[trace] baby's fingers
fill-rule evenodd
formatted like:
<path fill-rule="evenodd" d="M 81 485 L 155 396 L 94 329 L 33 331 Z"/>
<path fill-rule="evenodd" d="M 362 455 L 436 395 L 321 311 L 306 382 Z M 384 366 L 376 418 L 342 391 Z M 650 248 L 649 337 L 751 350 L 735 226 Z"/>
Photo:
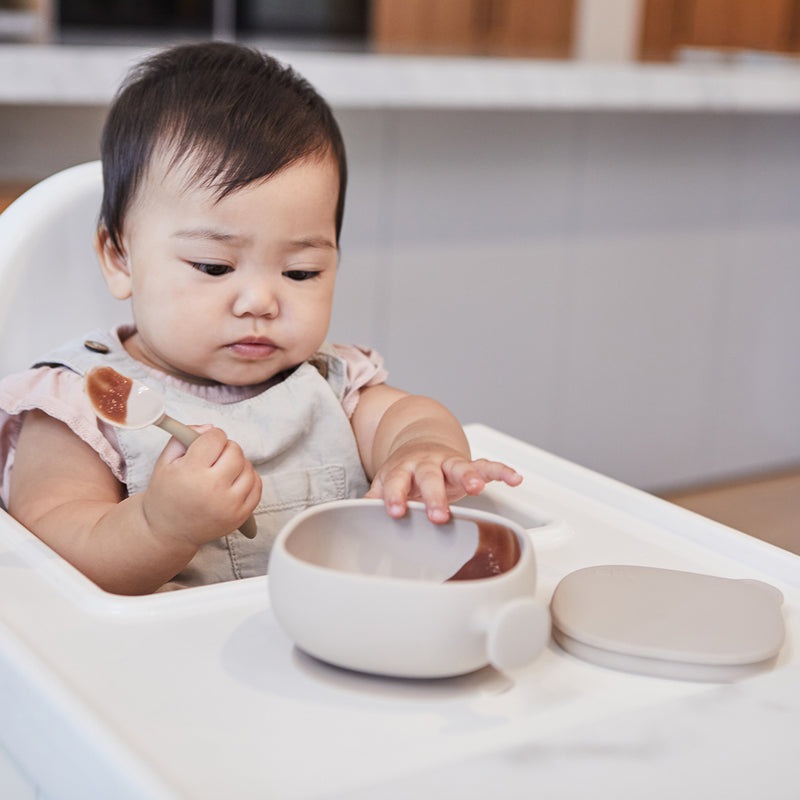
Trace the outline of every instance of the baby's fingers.
<path fill-rule="evenodd" d="M 440 464 L 426 464 L 418 466 L 415 476 L 415 482 L 418 488 L 420 496 L 426 508 L 427 515 L 431 522 L 439 524 L 446 522 L 450 516 L 446 478 Z"/>
<path fill-rule="evenodd" d="M 471 495 L 477 495 L 485 488 L 486 480 L 474 463 L 462 458 L 446 460 L 442 465 L 442 470 L 449 486 L 460 489 Z"/>
<path fill-rule="evenodd" d="M 186 455 L 192 463 L 198 466 L 207 467 L 213 466 L 224 452 L 228 441 L 225 432 L 218 428 L 211 426 L 204 426 L 206 430 L 200 430 L 200 435 L 190 446 L 186 451 Z"/>
<path fill-rule="evenodd" d="M 522 476 L 512 468 L 500 462 L 490 461 L 486 459 L 480 459 L 473 461 L 468 461 L 460 459 L 452 459 L 443 465 L 443 469 L 451 485 L 462 487 L 467 494 L 478 495 L 485 487 L 486 483 L 494 481 L 501 481 L 511 486 L 518 486 L 522 481 Z"/>
<path fill-rule="evenodd" d="M 392 517 L 397 518 L 403 517 L 407 509 L 407 502 L 413 481 L 413 473 L 407 468 L 395 468 L 382 477 L 376 477 L 366 497 L 383 498 L 387 513 Z"/>

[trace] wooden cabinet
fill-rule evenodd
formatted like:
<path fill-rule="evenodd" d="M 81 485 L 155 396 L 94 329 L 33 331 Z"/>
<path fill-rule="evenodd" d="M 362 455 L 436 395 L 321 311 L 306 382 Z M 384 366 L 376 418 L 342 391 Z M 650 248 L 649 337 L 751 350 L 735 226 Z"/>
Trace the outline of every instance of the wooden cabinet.
<path fill-rule="evenodd" d="M 571 51 L 574 7 L 574 0 L 373 0 L 371 7 L 371 39 L 373 47 L 379 51 L 454 54 L 478 54 L 533 57 L 568 57 Z"/>
<path fill-rule="evenodd" d="M 576 30 L 582 11 L 582 0 L 373 0 L 370 4 L 370 36 L 372 48 L 380 52 L 491 55 L 549 58 L 569 58 L 575 51 Z M 639 16 L 637 53 L 642 60 L 669 61 L 683 48 L 709 48 L 722 51 L 752 50 L 785 53 L 800 52 L 800 0 L 641 0 L 630 5 L 630 12 Z M 610 7 L 606 15 L 591 15 L 591 25 L 618 25 Z"/>
<path fill-rule="evenodd" d="M 796 0 L 674 0 L 645 0 L 641 42 L 641 57 L 645 60 L 670 60 L 678 49 L 689 47 L 725 50 L 754 50 L 789 53 L 800 51 L 800 2 Z"/>

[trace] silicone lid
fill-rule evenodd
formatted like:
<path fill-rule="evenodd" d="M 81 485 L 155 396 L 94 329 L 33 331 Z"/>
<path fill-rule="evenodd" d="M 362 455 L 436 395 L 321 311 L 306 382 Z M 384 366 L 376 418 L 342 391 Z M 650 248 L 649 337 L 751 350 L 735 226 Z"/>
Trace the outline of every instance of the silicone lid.
<path fill-rule="evenodd" d="M 554 637 L 562 647 L 580 658 L 617 669 L 699 680 L 727 680 L 738 677 L 736 668 L 763 663 L 775 657 L 783 644 L 785 632 L 781 608 L 783 597 L 779 590 L 761 581 L 723 578 L 696 573 L 628 565 L 605 565 L 582 569 L 567 575 L 556 588 L 551 603 Z"/>

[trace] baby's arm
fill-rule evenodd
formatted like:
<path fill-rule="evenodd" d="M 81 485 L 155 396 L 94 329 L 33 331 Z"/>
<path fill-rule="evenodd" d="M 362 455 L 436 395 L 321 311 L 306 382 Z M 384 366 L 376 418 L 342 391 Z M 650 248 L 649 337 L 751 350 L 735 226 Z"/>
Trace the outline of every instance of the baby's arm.
<path fill-rule="evenodd" d="M 483 459 L 472 461 L 464 431 L 454 416 L 441 404 L 427 397 L 412 395 L 382 384 L 364 389 L 351 420 L 365 470 L 372 481 L 372 486 L 367 496 L 383 498 L 388 512 L 393 518 L 404 515 L 408 499 L 420 499 L 425 503 L 429 518 L 434 522 L 445 522 L 449 517 L 449 503 L 469 494 L 478 495 L 489 481 L 499 480 L 515 487 L 523 478 L 508 465 Z"/>
<path fill-rule="evenodd" d="M 124 489 L 98 455 L 64 424 L 39 411 L 28 412 L 22 427 L 11 477 L 9 503 L 9 512 L 73 565 L 106 590 L 122 594 L 151 593 L 175 576 L 191 560 L 201 543 L 228 534 L 241 525 L 259 501 L 261 481 L 236 444 L 229 441 L 220 429 L 208 429 L 186 450 L 172 439 L 157 461 L 148 490 L 126 498 Z"/>

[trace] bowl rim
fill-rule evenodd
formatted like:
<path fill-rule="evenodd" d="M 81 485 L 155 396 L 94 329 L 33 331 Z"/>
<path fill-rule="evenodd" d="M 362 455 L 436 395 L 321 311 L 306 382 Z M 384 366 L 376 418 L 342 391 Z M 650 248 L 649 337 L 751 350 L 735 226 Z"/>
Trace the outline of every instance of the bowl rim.
<path fill-rule="evenodd" d="M 484 586 L 488 583 L 495 585 L 500 582 L 515 580 L 521 570 L 528 568 L 530 561 L 536 567 L 533 545 L 525 530 L 520 524 L 501 515 L 479 509 L 451 505 L 451 517 L 460 519 L 493 522 L 504 526 L 516 534 L 520 548 L 520 558 L 511 568 L 497 575 L 469 580 L 436 582 L 400 577 L 349 572 L 332 567 L 313 563 L 290 553 L 285 543 L 297 527 L 309 518 L 344 506 L 381 507 L 385 504 L 381 498 L 351 498 L 325 502 L 305 509 L 285 524 L 273 543 L 273 552 L 299 568 L 327 576 L 331 579 L 398 585 L 426 586 L 438 588 L 446 585 L 449 591 L 468 591 L 476 586 Z M 425 512 L 425 504 L 419 501 L 408 501 L 408 512 Z"/>

